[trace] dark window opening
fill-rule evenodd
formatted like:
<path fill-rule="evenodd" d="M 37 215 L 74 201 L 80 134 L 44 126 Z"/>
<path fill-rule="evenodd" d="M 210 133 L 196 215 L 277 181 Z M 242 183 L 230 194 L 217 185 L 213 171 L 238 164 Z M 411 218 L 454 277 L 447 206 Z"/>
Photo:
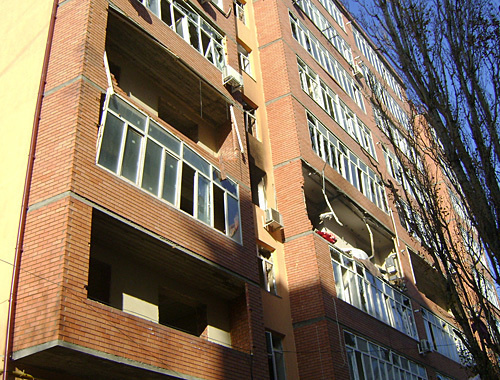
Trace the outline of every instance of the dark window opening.
<path fill-rule="evenodd" d="M 194 188 L 194 182 L 195 170 L 189 166 L 183 163 L 182 176 L 181 194 L 181 198 L 180 209 L 194 216 L 194 200 L 193 196 Z"/>
<path fill-rule="evenodd" d="M 193 335 L 200 336 L 207 329 L 207 306 L 186 296 L 176 294 L 169 290 L 162 290 L 161 288 L 159 298 L 159 323 L 188 333 Z"/>
<path fill-rule="evenodd" d="M 103 262 L 96 259 L 90 258 L 89 273 L 87 290 L 88 292 L 88 298 L 96 301 L 104 303 L 110 305 L 111 274 L 111 266 Z"/>

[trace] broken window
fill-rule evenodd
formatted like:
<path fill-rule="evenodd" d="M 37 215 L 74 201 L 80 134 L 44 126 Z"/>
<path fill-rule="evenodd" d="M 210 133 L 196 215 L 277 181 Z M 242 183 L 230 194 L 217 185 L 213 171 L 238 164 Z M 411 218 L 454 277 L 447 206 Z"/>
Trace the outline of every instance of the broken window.
<path fill-rule="evenodd" d="M 409 298 L 397 290 L 388 283 L 380 278 L 375 276 L 363 265 L 357 261 L 332 247 L 330 247 L 331 256 L 336 286 L 337 297 L 393 327 L 402 332 L 414 338 L 418 337 L 411 304 Z"/>
<path fill-rule="evenodd" d="M 244 116 L 245 125 L 245 129 L 248 133 L 257 138 L 259 138 L 258 132 L 257 115 L 257 107 L 254 107 L 246 102 L 243 102 Z"/>
<path fill-rule="evenodd" d="M 221 70 L 225 65 L 225 56 L 223 44 L 223 36 L 199 14 L 197 10 L 189 5 L 185 2 L 179 2 L 175 0 L 144 0 L 140 1 L 188 43 L 198 51 L 213 64 Z M 222 7 L 222 0 L 214 0 L 217 6 Z"/>
<path fill-rule="evenodd" d="M 236 17 L 244 24 L 246 24 L 245 5 L 246 4 L 237 0 L 234 0 L 234 9 Z"/>
<path fill-rule="evenodd" d="M 272 252 L 262 247 L 258 247 L 259 268 L 260 280 L 260 284 L 262 288 L 273 294 L 277 295 L 277 289 L 275 277 L 273 260 L 273 256 Z"/>
<path fill-rule="evenodd" d="M 381 209 L 388 213 L 388 208 L 386 200 L 384 187 L 379 177 L 365 164 L 342 143 L 316 118 L 308 112 L 307 117 L 313 151 L 320 156 L 324 161 L 338 172 L 349 182 L 354 186 Z"/>
<path fill-rule="evenodd" d="M 220 171 L 213 166 L 150 118 L 116 95 L 111 95 L 108 108 L 104 111 L 101 137 L 97 163 L 101 166 L 126 179 L 154 196 L 166 201 L 239 242 L 241 237 L 238 184 L 228 178 L 223 179 Z"/>
<path fill-rule="evenodd" d="M 241 70 L 245 72 L 249 75 L 252 76 L 251 62 L 250 57 L 250 51 L 248 51 L 245 47 L 240 44 L 238 44 L 238 50 L 240 66 Z"/>
<path fill-rule="evenodd" d="M 436 351 L 449 358 L 461 364 L 462 351 L 466 350 L 458 336 L 458 335 L 453 326 L 436 315 L 427 310 L 422 308 L 421 311 L 424 322 L 427 338 L 427 339 L 431 345 L 432 350 Z"/>

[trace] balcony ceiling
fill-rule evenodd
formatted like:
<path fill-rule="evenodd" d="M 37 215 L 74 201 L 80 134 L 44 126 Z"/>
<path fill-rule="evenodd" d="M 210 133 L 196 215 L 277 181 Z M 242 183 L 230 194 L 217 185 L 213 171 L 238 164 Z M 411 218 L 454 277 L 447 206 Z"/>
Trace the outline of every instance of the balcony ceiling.
<path fill-rule="evenodd" d="M 169 49 L 166 44 L 176 46 L 181 44 L 184 55 L 187 49 L 190 58 L 200 66 L 205 67 L 208 73 L 216 71 L 218 77 L 218 70 L 198 52 L 185 42 L 166 25 L 162 29 L 163 35 L 168 36 L 171 41 L 161 42 L 125 17 L 110 11 L 108 19 L 106 47 L 110 63 L 119 64 L 125 60 L 139 72 L 148 78 L 151 84 L 159 88 L 161 92 L 161 98 L 165 102 L 164 107 L 168 107 L 177 114 L 179 119 L 190 118 L 193 122 L 210 126 L 216 128 L 226 124 L 230 119 L 228 102 L 231 101 L 215 85 L 211 85 L 197 72 L 186 64 Z M 220 86 L 222 90 L 222 73 L 219 74 Z"/>
<path fill-rule="evenodd" d="M 232 275 L 226 270 L 193 253 L 173 247 L 173 245 L 133 226 L 98 211 L 94 210 L 92 222 L 92 236 L 91 245 L 97 245 L 112 252 L 118 252 L 151 269 L 160 273 L 179 284 L 186 283 L 204 293 L 208 291 L 215 296 L 228 300 L 232 300 L 244 293 L 244 281 Z"/>

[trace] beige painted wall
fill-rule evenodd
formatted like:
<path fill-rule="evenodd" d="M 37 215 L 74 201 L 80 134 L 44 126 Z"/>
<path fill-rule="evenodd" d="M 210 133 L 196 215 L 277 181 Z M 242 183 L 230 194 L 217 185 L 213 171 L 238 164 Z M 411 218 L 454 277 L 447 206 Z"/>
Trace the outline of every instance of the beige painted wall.
<path fill-rule="evenodd" d="M 52 6 L 52 0 L 40 0 L 32 2 L 20 2 L 6 1 L 2 2 L 2 13 L 0 25 L 0 33 L 3 37 L 0 46 L 0 212 L 0 358 L 3 364 L 5 345 L 5 336 L 12 270 L 21 206 L 25 176 L 35 108 Z"/>

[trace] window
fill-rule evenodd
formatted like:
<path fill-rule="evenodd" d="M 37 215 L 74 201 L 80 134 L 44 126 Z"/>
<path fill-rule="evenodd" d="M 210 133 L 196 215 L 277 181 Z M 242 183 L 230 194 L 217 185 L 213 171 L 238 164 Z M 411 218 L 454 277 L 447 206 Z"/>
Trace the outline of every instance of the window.
<path fill-rule="evenodd" d="M 223 36 L 209 23 L 202 17 L 194 7 L 189 6 L 187 2 L 174 0 L 141 0 L 142 3 L 161 19 L 190 45 L 197 50 L 214 65 L 221 70 L 225 65 L 225 54 L 223 40 Z M 222 8 L 222 0 L 212 0 L 220 8 Z"/>
<path fill-rule="evenodd" d="M 111 278 L 111 266 L 108 264 L 96 259 L 91 256 L 89 266 L 89 273 L 87 290 L 88 292 L 88 298 L 108 305 L 110 304 Z"/>
<path fill-rule="evenodd" d="M 452 325 L 437 316 L 426 309 L 422 308 L 421 311 L 424 322 L 427 337 L 432 349 L 453 360 L 461 364 L 461 354 L 466 350 L 459 338 L 458 333 Z"/>
<path fill-rule="evenodd" d="M 245 129 L 248 133 L 257 138 L 259 138 L 258 132 L 257 115 L 257 108 L 253 107 L 249 104 L 245 102 L 243 103 L 244 115 Z"/>
<path fill-rule="evenodd" d="M 384 187 L 379 177 L 363 162 L 348 149 L 345 145 L 311 114 L 307 111 L 308 126 L 313 150 L 317 154 L 329 165 L 334 169 L 381 209 L 385 212 L 389 212 L 385 196 Z"/>
<path fill-rule="evenodd" d="M 300 81 L 302 89 L 333 119 L 361 146 L 373 157 L 376 159 L 376 154 L 370 129 L 365 124 L 361 122 L 352 110 L 340 100 L 335 92 L 323 82 L 315 72 L 306 65 L 303 61 L 298 58 L 298 68 Z"/>
<path fill-rule="evenodd" d="M 245 72 L 249 75 L 252 76 L 251 62 L 250 59 L 250 51 L 249 51 L 244 47 L 242 45 L 238 44 L 238 50 L 240 66 L 241 70 Z"/>
<path fill-rule="evenodd" d="M 297 0 L 296 4 L 299 6 L 321 32 L 346 60 L 349 64 L 353 65 L 353 60 L 351 48 L 347 42 L 342 38 L 333 25 L 329 22 L 312 2 L 311 0 Z M 340 16 L 339 20 L 342 20 L 342 16 Z M 343 21 L 341 25 L 343 26 Z"/>
<path fill-rule="evenodd" d="M 336 5 L 333 0 L 319 0 L 319 1 L 333 18 L 341 27 L 345 32 L 345 27 L 342 14 Z"/>
<path fill-rule="evenodd" d="M 104 112 L 97 161 L 99 165 L 126 179 L 138 187 L 180 209 L 237 241 L 241 243 L 241 234 L 238 185 L 228 178 L 223 178 L 221 172 L 149 117 L 116 95 L 111 95 Z"/>
<path fill-rule="evenodd" d="M 423 366 L 400 355 L 391 350 L 386 348 L 348 332 L 344 332 L 344 337 L 345 341 L 351 380 L 399 379 L 423 380 L 428 380 L 426 371 Z"/>
<path fill-rule="evenodd" d="M 364 37 L 357 30 L 353 28 L 353 33 L 356 45 L 365 57 L 369 60 L 372 65 L 377 71 L 384 79 L 389 86 L 396 94 L 400 100 L 403 100 L 402 95 L 401 88 L 395 78 L 390 74 L 388 69 L 384 65 L 375 51 L 368 43 Z"/>
<path fill-rule="evenodd" d="M 381 279 L 376 277 L 359 262 L 338 251 L 330 246 L 331 257 L 336 285 L 337 297 L 413 338 L 417 339 L 418 337 L 410 299 L 406 296 Z"/>
<path fill-rule="evenodd" d="M 245 5 L 246 4 L 237 0 L 234 0 L 234 8 L 236 17 L 244 24 L 246 24 Z"/>
<path fill-rule="evenodd" d="M 476 269 L 474 269 L 474 276 L 479 289 L 484 297 L 493 305 L 497 308 L 499 308 L 498 297 L 495 288 L 494 284 L 490 281 L 482 274 Z"/>
<path fill-rule="evenodd" d="M 260 284 L 262 288 L 273 294 L 277 295 L 277 289 L 274 271 L 273 258 L 272 252 L 262 247 L 258 247 L 259 268 L 260 280 Z"/>
<path fill-rule="evenodd" d="M 388 171 L 392 178 L 394 179 L 400 184 L 402 183 L 403 173 L 401 165 L 395 154 L 390 151 L 385 147 L 383 147 L 384 159 L 385 157 L 387 171 Z"/>
<path fill-rule="evenodd" d="M 269 366 L 270 380 L 286 380 L 285 370 L 284 353 L 283 354 L 282 340 L 280 337 L 273 333 L 266 331 L 266 340 Z"/>
<path fill-rule="evenodd" d="M 436 376 L 437 380 L 455 380 L 452 378 L 447 376 L 441 375 L 443 374 L 436 373 Z"/>
<path fill-rule="evenodd" d="M 292 35 L 297 42 L 328 72 L 344 91 L 353 99 L 363 112 L 366 112 L 362 93 L 353 79 L 350 75 L 342 66 L 317 39 L 295 16 L 289 13 Z"/>
<path fill-rule="evenodd" d="M 411 129 L 410 128 L 409 118 L 404 110 L 388 92 L 378 80 L 371 73 L 369 76 L 369 80 L 373 86 L 373 91 L 376 96 L 394 116 L 397 121 L 407 130 Z M 373 106 L 373 109 L 379 112 L 381 110 L 377 110 L 376 106 Z M 387 129 L 383 127 L 380 127 L 385 133 Z M 374 119 L 381 118 L 377 114 Z"/>

